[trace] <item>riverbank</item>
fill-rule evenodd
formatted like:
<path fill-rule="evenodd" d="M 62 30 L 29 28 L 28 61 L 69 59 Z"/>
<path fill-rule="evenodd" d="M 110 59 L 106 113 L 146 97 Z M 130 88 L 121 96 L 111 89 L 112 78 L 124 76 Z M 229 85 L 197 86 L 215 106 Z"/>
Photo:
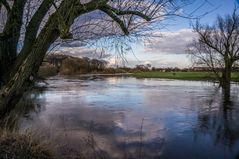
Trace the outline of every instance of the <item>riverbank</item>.
<path fill-rule="evenodd" d="M 3 159 L 54 159 L 53 150 L 52 150 L 47 142 L 41 140 L 41 139 L 30 133 L 26 133 L 22 134 L 16 132 L 12 132 L 8 130 L 0 130 L 0 158 Z"/>
<path fill-rule="evenodd" d="M 183 80 L 200 81 L 206 81 L 215 80 L 215 75 L 211 72 L 142 72 L 138 73 L 133 73 L 131 76 L 138 78 L 159 78 L 170 79 Z M 237 72 L 232 74 L 232 81 L 237 82 L 239 82 L 239 73 Z"/>

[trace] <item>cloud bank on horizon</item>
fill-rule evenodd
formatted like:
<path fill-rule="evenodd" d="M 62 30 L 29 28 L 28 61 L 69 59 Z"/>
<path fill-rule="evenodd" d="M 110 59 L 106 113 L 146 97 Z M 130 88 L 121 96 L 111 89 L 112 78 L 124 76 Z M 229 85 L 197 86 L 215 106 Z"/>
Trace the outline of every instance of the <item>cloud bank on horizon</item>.
<path fill-rule="evenodd" d="M 192 29 L 183 29 L 176 31 L 172 32 L 168 32 L 154 33 L 157 34 L 161 34 L 162 36 L 163 37 L 159 38 L 153 40 L 148 43 L 146 43 L 146 46 L 144 51 L 147 53 L 151 53 L 168 54 L 184 54 L 186 53 L 186 49 L 188 45 L 196 36 Z"/>
<path fill-rule="evenodd" d="M 127 61 L 126 66 L 133 67 L 138 64 L 150 64 L 156 67 L 180 67 L 182 68 L 190 66 L 190 62 L 186 59 L 187 54 L 186 50 L 187 46 L 196 36 L 192 29 L 182 29 L 177 31 L 157 32 L 153 33 L 157 36 L 162 36 L 152 40 L 144 45 L 146 46 L 139 50 L 137 50 L 136 56 L 126 57 Z M 100 58 L 105 60 L 109 59 L 109 62 L 112 66 L 120 64 L 114 58 L 114 54 L 107 52 L 102 53 L 92 48 L 85 47 L 82 43 L 76 41 L 69 44 L 62 45 L 58 51 L 55 51 L 55 53 L 59 53 L 77 57 Z"/>

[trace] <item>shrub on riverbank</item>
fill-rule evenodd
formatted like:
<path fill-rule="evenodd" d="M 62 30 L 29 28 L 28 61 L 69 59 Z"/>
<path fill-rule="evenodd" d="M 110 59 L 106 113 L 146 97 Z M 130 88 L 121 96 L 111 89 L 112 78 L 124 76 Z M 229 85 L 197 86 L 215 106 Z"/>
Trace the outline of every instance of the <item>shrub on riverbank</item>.
<path fill-rule="evenodd" d="M 38 75 L 40 77 L 45 78 L 57 75 L 57 68 L 55 66 L 48 64 L 49 65 L 44 65 L 39 68 Z"/>

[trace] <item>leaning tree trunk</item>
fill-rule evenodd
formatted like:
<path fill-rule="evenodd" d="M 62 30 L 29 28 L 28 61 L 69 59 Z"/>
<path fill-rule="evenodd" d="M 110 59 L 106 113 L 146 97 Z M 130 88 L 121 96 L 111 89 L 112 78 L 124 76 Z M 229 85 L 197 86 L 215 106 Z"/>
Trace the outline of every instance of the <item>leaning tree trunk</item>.
<path fill-rule="evenodd" d="M 50 16 L 47 23 L 41 31 L 37 38 L 32 45 L 28 53 L 29 49 L 22 49 L 27 51 L 20 54 L 24 56 L 18 56 L 16 60 L 16 65 L 17 64 L 11 72 L 8 82 L 1 87 L 0 94 L 0 115 L 2 115 L 13 109 L 20 99 L 23 93 L 27 90 L 29 83 L 33 83 L 32 78 L 36 75 L 39 68 L 42 62 L 47 51 L 52 43 L 60 36 L 59 28 L 58 15 L 59 13 L 55 13 Z M 66 8 L 69 8 L 68 5 L 72 5 L 73 2 L 78 2 L 76 6 L 80 7 L 78 12 L 73 10 L 74 15 L 74 19 L 81 15 L 85 13 L 89 12 L 93 10 L 98 6 L 93 2 L 89 10 L 85 10 L 83 6 L 79 2 L 75 0 L 71 0 L 71 4 L 68 0 L 61 4 L 58 11 L 63 15 L 66 15 L 65 12 L 67 12 Z M 64 16 L 64 21 L 66 21 L 67 27 L 70 27 L 74 21 L 69 21 L 70 15 Z"/>
<path fill-rule="evenodd" d="M 17 53 L 18 40 L 19 40 L 22 23 L 23 13 L 25 4 L 27 0 L 20 0 L 22 1 L 18 1 L 14 2 L 13 7 L 12 5 L 11 11 L 8 11 L 8 17 L 2 33 L 0 35 L 0 89 L 3 84 L 7 82 L 8 79 L 10 74 L 9 71 L 16 59 Z"/>
<path fill-rule="evenodd" d="M 55 13 L 48 19 L 47 23 L 41 31 L 39 35 L 37 36 L 37 32 L 40 24 L 39 21 L 43 18 L 45 13 L 50 6 L 48 1 L 44 1 L 40 7 L 34 16 L 27 29 L 26 37 L 25 42 L 27 43 L 23 48 L 20 54 L 15 61 L 15 64 L 11 68 L 11 72 L 8 73 L 9 77 L 0 89 L 0 116 L 5 114 L 14 108 L 21 98 L 23 93 L 28 89 L 29 85 L 33 82 L 32 77 L 37 74 L 37 72 L 40 66 L 47 51 L 52 43 L 59 37 L 59 33 L 58 26 L 59 24 L 57 20 L 57 14 Z M 61 7 L 61 10 L 58 12 L 63 12 L 65 7 Z M 20 3 L 27 0 L 23 0 L 18 2 Z M 61 6 L 66 6 L 66 2 Z M 4 65 L 0 68 L 3 69 Z M 67 19 L 70 17 L 64 17 Z M 1 52 L 4 54 L 7 52 Z M 10 44 L 6 46 L 11 46 Z M 38 37 L 35 39 L 36 36 Z"/>
<path fill-rule="evenodd" d="M 12 46 L 11 43 L 11 39 L 8 38 L 3 35 L 0 38 L 0 86 L 4 84 L 5 83 L 7 79 L 7 75 L 9 70 L 7 68 L 11 67 L 12 63 L 13 64 L 15 57 L 16 59 L 16 54 L 11 47 Z"/>
<path fill-rule="evenodd" d="M 33 48 L 30 54 L 23 60 L 21 64 L 17 69 L 13 76 L 10 79 L 8 83 L 1 88 L 0 93 L 0 115 L 2 115 L 14 108 L 14 107 L 18 102 L 27 88 L 29 83 L 30 81 L 31 83 L 31 79 L 30 77 L 35 75 L 39 68 L 47 51 L 52 43 L 59 37 L 59 33 L 57 28 L 57 24 L 54 22 L 56 18 L 51 18 L 48 23 L 41 32 L 41 33 L 37 39 L 37 41 L 33 47 Z"/>

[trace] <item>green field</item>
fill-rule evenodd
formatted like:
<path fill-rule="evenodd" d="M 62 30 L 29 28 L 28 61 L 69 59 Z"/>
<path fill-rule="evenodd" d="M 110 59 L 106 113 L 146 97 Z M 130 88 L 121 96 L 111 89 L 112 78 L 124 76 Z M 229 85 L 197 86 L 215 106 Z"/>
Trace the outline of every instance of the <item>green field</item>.
<path fill-rule="evenodd" d="M 191 80 L 195 81 L 202 80 L 215 80 L 215 75 L 211 72 L 143 72 L 139 73 L 135 73 L 131 75 L 134 77 L 139 78 L 161 78 L 170 79 L 187 80 Z M 239 73 L 233 73 L 232 76 L 232 80 L 238 82 L 239 80 Z"/>

